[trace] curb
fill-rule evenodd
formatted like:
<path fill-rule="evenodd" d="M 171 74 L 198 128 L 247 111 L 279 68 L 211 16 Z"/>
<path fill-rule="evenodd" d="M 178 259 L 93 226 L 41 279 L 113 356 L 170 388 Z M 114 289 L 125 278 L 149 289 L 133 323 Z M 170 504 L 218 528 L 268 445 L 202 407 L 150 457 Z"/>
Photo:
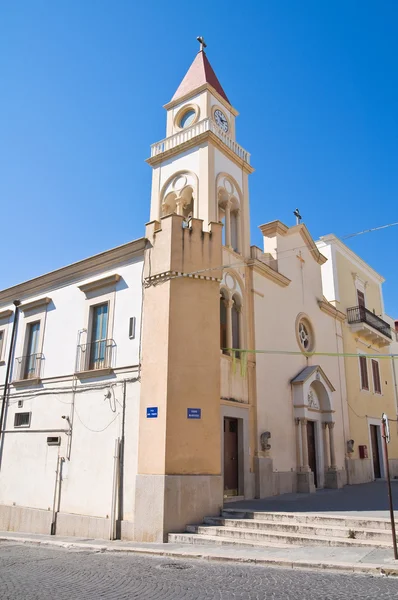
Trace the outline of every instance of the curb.
<path fill-rule="evenodd" d="M 256 558 L 233 556 L 223 554 L 211 555 L 202 552 L 185 554 L 183 551 L 133 547 L 129 546 L 113 546 L 74 542 L 69 542 L 53 540 L 42 540 L 34 538 L 24 538 L 8 536 L 0 536 L 0 542 L 12 542 L 22 544 L 42 546 L 53 546 L 68 549 L 84 549 L 102 553 L 127 553 L 175 558 L 205 560 L 211 562 L 229 562 L 251 564 L 292 569 L 323 570 L 375 575 L 393 577 L 398 577 L 398 566 L 367 563 L 349 563 L 299 560 L 295 561 L 279 558 Z"/>

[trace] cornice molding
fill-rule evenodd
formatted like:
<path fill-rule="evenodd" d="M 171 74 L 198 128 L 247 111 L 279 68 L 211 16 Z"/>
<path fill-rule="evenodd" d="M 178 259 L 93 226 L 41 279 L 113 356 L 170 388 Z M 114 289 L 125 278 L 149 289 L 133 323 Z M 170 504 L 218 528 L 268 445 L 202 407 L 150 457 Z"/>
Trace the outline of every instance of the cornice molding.
<path fill-rule="evenodd" d="M 0 314 L 0 320 L 2 320 L 9 319 L 9 318 L 13 313 L 14 312 L 10 309 L 6 309 L 8 310 L 1 311 Z"/>
<path fill-rule="evenodd" d="M 249 164 L 238 156 L 230 149 L 211 131 L 206 131 L 195 137 L 190 139 L 185 142 L 147 159 L 145 160 L 150 166 L 155 166 L 174 156 L 186 151 L 201 144 L 206 141 L 210 141 L 221 151 L 236 164 L 246 172 L 250 174 L 254 172 L 255 169 Z"/>
<path fill-rule="evenodd" d="M 121 277 L 119 274 L 112 274 L 112 275 L 95 280 L 78 286 L 79 289 L 85 294 L 102 288 L 109 287 L 114 287 L 120 281 Z"/>
<path fill-rule="evenodd" d="M 265 224 L 259 227 L 264 237 L 272 237 L 278 235 L 284 236 L 288 235 L 292 235 L 298 232 L 307 246 L 316 262 L 321 265 L 325 263 L 327 259 L 319 250 L 308 229 L 303 223 L 290 227 L 278 220 Z"/>
<path fill-rule="evenodd" d="M 333 234 L 327 234 L 326 236 L 321 236 L 316 244 L 322 247 L 322 244 L 335 246 L 337 250 L 347 258 L 351 263 L 355 265 L 361 270 L 368 274 L 373 280 L 380 284 L 384 282 L 385 278 L 376 271 L 367 263 L 359 256 L 354 252 L 336 236 Z"/>
<path fill-rule="evenodd" d="M 90 277 L 96 273 L 100 273 L 135 257 L 142 256 L 145 250 L 146 238 L 140 238 L 136 240 L 82 260 L 80 261 L 30 280 L 7 289 L 0 291 L 0 305 L 6 305 L 11 303 L 16 298 L 27 298 L 44 292 L 48 290 L 65 286 L 79 280 Z"/>
<path fill-rule="evenodd" d="M 325 300 L 319 300 L 318 303 L 320 309 L 327 314 L 340 321 L 340 322 L 344 322 L 346 318 L 346 315 L 342 312 L 337 309 L 337 308 L 327 301 Z"/>
<path fill-rule="evenodd" d="M 22 312 L 27 312 L 34 309 L 42 307 L 46 307 L 51 301 L 51 297 L 44 297 L 33 301 L 22 304 L 19 307 Z"/>
<path fill-rule="evenodd" d="M 246 264 L 256 272 L 276 283 L 282 287 L 287 287 L 290 283 L 292 281 L 280 273 L 276 271 L 264 263 L 257 259 L 249 259 Z"/>
<path fill-rule="evenodd" d="M 289 228 L 279 220 L 276 220 L 259 226 L 259 228 L 262 233 L 264 237 L 272 237 L 278 234 L 280 235 L 284 235 L 288 232 Z"/>
<path fill-rule="evenodd" d="M 239 112 L 230 104 L 217 92 L 215 88 L 208 83 L 205 83 L 193 91 L 192 91 L 178 98 L 167 103 L 162 107 L 169 110 L 198 95 L 204 91 L 210 92 L 228 111 L 232 113 L 235 117 L 239 115 Z"/>

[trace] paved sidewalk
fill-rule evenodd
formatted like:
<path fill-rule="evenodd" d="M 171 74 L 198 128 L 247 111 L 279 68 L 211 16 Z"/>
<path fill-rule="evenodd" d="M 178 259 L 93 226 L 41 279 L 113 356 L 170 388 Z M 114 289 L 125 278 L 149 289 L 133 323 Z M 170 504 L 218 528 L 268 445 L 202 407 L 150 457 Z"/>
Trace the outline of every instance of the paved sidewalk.
<path fill-rule="evenodd" d="M 398 561 L 394 561 L 393 550 L 364 548 L 323 547 L 315 546 L 283 548 L 278 546 L 259 548 L 245 548 L 228 545 L 219 546 L 199 544 L 194 545 L 170 543 L 164 544 L 98 540 L 72 537 L 62 537 L 38 534 L 30 534 L 10 532 L 0 532 L 0 544 L 12 543 L 47 546 L 63 547 L 72 550 L 85 550 L 94 552 L 129 553 L 189 559 L 203 559 L 211 561 L 225 561 L 258 564 L 291 568 L 312 569 L 326 569 L 362 573 L 381 574 L 393 576 L 398 576 Z"/>
<path fill-rule="evenodd" d="M 227 509 L 239 509 L 260 512 L 303 512 L 310 513 L 340 515 L 344 514 L 350 517 L 364 517 L 389 518 L 389 513 L 387 485 L 385 480 L 378 480 L 370 483 L 354 485 L 348 485 L 339 490 L 326 489 L 320 490 L 313 494 L 294 493 L 257 500 L 245 500 L 234 502 L 228 502 L 223 506 Z M 398 522 L 398 480 L 392 480 L 391 483 L 395 517 Z"/>

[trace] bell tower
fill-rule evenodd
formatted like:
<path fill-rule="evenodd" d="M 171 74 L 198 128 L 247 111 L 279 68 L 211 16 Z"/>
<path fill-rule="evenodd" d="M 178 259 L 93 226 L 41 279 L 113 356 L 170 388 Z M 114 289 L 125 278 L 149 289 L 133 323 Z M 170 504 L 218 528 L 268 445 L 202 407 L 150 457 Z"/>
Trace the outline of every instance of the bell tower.
<path fill-rule="evenodd" d="M 216 75 L 206 55 L 204 38 L 199 37 L 200 49 L 172 98 L 164 107 L 167 111 L 166 137 L 151 146 L 151 156 L 147 161 L 153 168 L 150 220 L 157 220 L 168 214 L 176 213 L 187 219 L 191 217 L 203 220 L 205 231 L 210 222 L 223 222 L 223 245 L 248 259 L 250 250 L 250 239 L 248 175 L 254 171 L 250 164 L 250 154 L 237 143 L 235 123 L 238 113 L 231 103 Z"/>
<path fill-rule="evenodd" d="M 147 247 L 145 255 L 141 362 L 142 366 L 139 426 L 138 467 L 136 479 L 134 539 L 138 541 L 165 541 L 169 532 L 184 531 L 187 524 L 201 521 L 205 516 L 218 514 L 223 502 L 221 395 L 220 318 L 220 288 L 224 279 L 223 265 L 249 258 L 248 176 L 252 171 L 249 154 L 235 142 L 235 119 L 238 113 L 231 105 L 206 56 L 204 39 L 200 38 L 200 49 L 172 99 L 165 107 L 167 112 L 166 138 L 151 146 L 151 156 L 147 161 L 153 169 L 151 204 L 151 219 L 146 228 Z M 238 288 L 228 303 L 227 338 L 229 345 L 240 338 L 236 337 L 238 309 Z M 240 332 L 245 329 L 240 311 Z M 239 298 L 244 298 L 243 284 Z"/>

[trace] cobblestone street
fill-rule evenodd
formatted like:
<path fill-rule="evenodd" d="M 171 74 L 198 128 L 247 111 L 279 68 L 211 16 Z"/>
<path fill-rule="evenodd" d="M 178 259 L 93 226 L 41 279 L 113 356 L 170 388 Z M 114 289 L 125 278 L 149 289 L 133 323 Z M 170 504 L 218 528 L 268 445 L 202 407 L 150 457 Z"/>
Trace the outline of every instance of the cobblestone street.
<path fill-rule="evenodd" d="M 313 571 L 289 570 L 239 564 L 225 564 L 195 560 L 187 561 L 156 557 L 146 557 L 135 555 L 102 553 L 30 546 L 21 544 L 3 543 L 0 547 L 0 599 L 5 600 L 88 600 L 102 598 L 113 600 L 125 599 L 156 600 L 223 600 L 298 599 L 302 600 L 335 599 L 370 599 L 387 600 L 398 598 L 398 579 Z"/>

